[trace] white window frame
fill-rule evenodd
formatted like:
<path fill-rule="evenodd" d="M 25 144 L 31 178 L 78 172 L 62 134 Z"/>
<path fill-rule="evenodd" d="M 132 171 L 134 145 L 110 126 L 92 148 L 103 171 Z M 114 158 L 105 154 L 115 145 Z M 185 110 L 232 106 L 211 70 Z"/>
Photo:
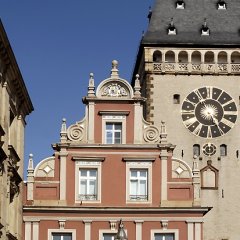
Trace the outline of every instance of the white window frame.
<path fill-rule="evenodd" d="M 76 229 L 48 229 L 48 240 L 52 240 L 53 239 L 52 236 L 53 233 L 71 233 L 72 235 L 72 240 L 76 240 Z"/>
<path fill-rule="evenodd" d="M 99 231 L 99 240 L 103 240 L 103 235 L 106 234 L 112 234 L 116 235 L 117 234 L 117 230 L 102 229 L 100 230 Z"/>
<path fill-rule="evenodd" d="M 135 200 L 135 202 L 138 198 L 139 195 L 139 199 L 142 201 L 146 201 L 148 198 L 148 169 L 142 168 L 143 169 L 136 168 L 138 169 L 131 168 L 129 172 L 130 187 L 129 194 L 129 199 L 131 200 Z M 140 188 L 140 182 L 142 181 L 146 182 L 145 183 L 146 200 L 143 195 L 141 199 Z M 136 188 L 137 193 L 136 196 L 137 198 L 134 198 L 132 194 L 132 184 L 133 180 L 135 182 L 136 180 L 137 184 L 136 183 L 137 190 Z M 135 171 L 137 174 L 137 176 L 135 177 L 132 176 L 132 172 Z M 143 178 L 140 174 L 141 172 L 145 172 L 146 175 Z"/>
<path fill-rule="evenodd" d="M 150 161 L 136 161 L 132 162 L 127 162 L 126 165 L 126 202 L 129 203 L 140 203 L 151 203 L 152 201 L 152 162 Z M 147 190 L 148 190 L 147 194 L 147 198 L 146 200 L 140 199 L 131 199 L 130 196 L 130 176 L 131 170 L 147 170 Z"/>
<path fill-rule="evenodd" d="M 100 203 L 101 201 L 101 161 L 94 161 L 96 162 L 88 161 L 76 161 L 75 164 L 75 180 L 76 178 L 75 185 L 75 202 L 78 203 L 86 202 L 89 203 Z M 81 199 L 79 198 L 80 182 L 80 170 L 83 169 L 89 170 L 93 169 L 96 169 L 97 173 L 96 182 L 97 180 L 97 196 L 96 200 Z"/>
<path fill-rule="evenodd" d="M 126 144 L 126 116 L 120 115 L 103 115 L 102 120 L 102 143 L 106 144 L 107 139 L 106 138 L 106 124 L 109 123 L 120 123 L 122 125 L 121 140 L 121 144 Z"/>
<path fill-rule="evenodd" d="M 121 144 L 122 142 L 122 123 L 120 122 L 106 122 L 105 138 L 106 144 Z M 112 134 L 111 143 L 109 143 L 107 142 L 108 138 L 107 137 L 108 133 L 111 133 Z M 119 143 L 116 143 L 116 134 L 119 133 L 120 133 L 120 139 Z M 109 124 L 112 128 L 111 129 L 107 129 L 107 125 Z M 116 129 L 117 124 L 118 125 L 121 126 L 121 129 Z"/>
<path fill-rule="evenodd" d="M 151 232 L 151 240 L 155 240 L 155 234 L 167 234 L 171 233 L 169 234 L 174 234 L 174 240 L 179 240 L 179 230 L 177 229 L 165 229 L 167 230 L 160 229 L 152 229 Z"/>
<path fill-rule="evenodd" d="M 79 186 L 78 193 L 79 195 L 83 195 L 87 198 L 80 198 L 80 200 L 97 200 L 98 196 L 97 197 L 98 179 L 98 170 L 94 168 L 79 168 Z M 93 180 L 94 184 L 95 191 L 93 196 L 90 196 L 89 189 L 90 191 L 90 182 L 92 182 Z M 86 184 L 86 192 L 82 193 L 80 189 L 81 189 L 81 181 L 84 181 Z M 81 174 L 82 172 L 86 172 L 87 176 L 82 176 Z M 93 171 L 95 175 L 94 176 L 90 176 L 90 172 Z M 95 195 L 97 196 L 94 196 Z"/>

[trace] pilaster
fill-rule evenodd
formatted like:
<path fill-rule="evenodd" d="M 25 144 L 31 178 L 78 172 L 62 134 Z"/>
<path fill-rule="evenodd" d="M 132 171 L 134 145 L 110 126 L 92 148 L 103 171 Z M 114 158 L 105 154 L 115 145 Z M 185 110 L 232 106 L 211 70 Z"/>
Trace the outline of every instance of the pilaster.
<path fill-rule="evenodd" d="M 135 220 L 136 228 L 136 239 L 138 240 L 142 240 L 142 225 L 144 221 L 142 220 Z"/>
<path fill-rule="evenodd" d="M 160 154 L 161 162 L 161 179 L 162 177 L 161 182 L 161 203 L 165 201 L 167 201 L 167 171 L 168 173 L 167 168 L 168 153 L 167 150 L 163 149 L 163 151 L 162 149 Z"/>
<path fill-rule="evenodd" d="M 96 142 L 94 140 L 94 134 L 95 130 L 94 126 L 95 126 L 94 124 L 95 120 L 94 122 L 95 114 L 95 106 L 94 102 L 90 101 L 88 105 L 88 143 L 92 143 Z"/>
<path fill-rule="evenodd" d="M 85 240 L 91 240 L 91 225 L 92 221 L 90 220 L 85 220 L 83 221 L 85 225 Z"/>

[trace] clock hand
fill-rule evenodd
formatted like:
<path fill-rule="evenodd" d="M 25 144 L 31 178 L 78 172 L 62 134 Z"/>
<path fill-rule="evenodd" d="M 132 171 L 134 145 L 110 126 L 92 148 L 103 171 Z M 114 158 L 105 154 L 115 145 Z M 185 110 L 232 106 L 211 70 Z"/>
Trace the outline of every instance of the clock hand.
<path fill-rule="evenodd" d="M 211 117 L 215 125 L 218 125 L 219 123 L 218 119 L 212 114 L 210 114 Z"/>

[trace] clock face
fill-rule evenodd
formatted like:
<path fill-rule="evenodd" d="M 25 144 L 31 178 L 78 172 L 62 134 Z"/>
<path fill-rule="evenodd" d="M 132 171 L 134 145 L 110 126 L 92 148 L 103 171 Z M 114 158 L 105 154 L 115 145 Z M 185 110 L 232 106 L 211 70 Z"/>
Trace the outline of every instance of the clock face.
<path fill-rule="evenodd" d="M 215 154 L 216 152 L 216 146 L 215 145 L 211 143 L 208 143 L 203 146 L 203 151 L 204 155 L 209 156 L 211 156 Z"/>
<path fill-rule="evenodd" d="M 237 109 L 236 105 L 234 101 L 230 95 L 224 91 L 218 88 L 210 86 L 206 86 L 195 90 L 190 93 L 184 100 L 182 105 L 181 112 L 183 122 L 186 128 L 194 134 L 201 137 L 206 138 L 215 138 L 223 135 L 227 133 L 234 125 L 237 119 Z"/>

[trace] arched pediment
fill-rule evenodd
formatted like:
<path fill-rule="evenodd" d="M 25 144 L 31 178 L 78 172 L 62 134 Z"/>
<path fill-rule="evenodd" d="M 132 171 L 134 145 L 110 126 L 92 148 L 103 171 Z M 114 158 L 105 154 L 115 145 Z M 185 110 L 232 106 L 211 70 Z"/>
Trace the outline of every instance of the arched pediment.
<path fill-rule="evenodd" d="M 187 164 L 188 163 L 180 159 L 174 158 L 172 160 L 172 178 L 192 178 L 192 171 L 191 167 Z"/>
<path fill-rule="evenodd" d="M 55 157 L 50 157 L 46 158 L 39 162 L 34 171 L 34 177 L 54 177 L 55 161 Z"/>
<path fill-rule="evenodd" d="M 103 80 L 100 84 L 97 89 L 96 94 L 98 98 L 132 98 L 133 96 L 133 90 L 131 86 L 126 80 L 122 79 L 121 78 L 117 79 L 108 78 L 108 79 Z"/>

